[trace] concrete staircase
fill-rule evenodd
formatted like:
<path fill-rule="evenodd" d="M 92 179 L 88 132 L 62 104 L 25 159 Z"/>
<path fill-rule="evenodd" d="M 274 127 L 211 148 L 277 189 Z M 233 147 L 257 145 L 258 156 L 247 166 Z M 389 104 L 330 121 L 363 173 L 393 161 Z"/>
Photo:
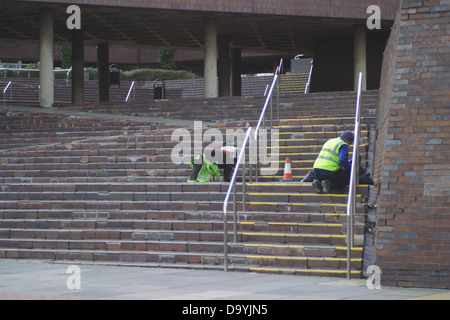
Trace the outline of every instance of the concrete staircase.
<path fill-rule="evenodd" d="M 35 259 L 145 266 L 214 269 L 223 269 L 223 218 L 222 207 L 228 184 L 220 181 L 207 184 L 186 184 L 190 171 L 189 165 L 177 165 L 171 162 L 171 151 L 176 143 L 170 140 L 173 130 L 182 127 L 193 130 L 188 123 L 162 123 L 142 116 L 205 121 L 225 119 L 215 127 L 223 130 L 227 128 L 243 128 L 253 124 L 260 109 L 260 100 L 251 98 L 197 99 L 153 103 L 140 110 L 137 104 L 117 105 L 114 112 L 118 118 L 90 118 L 68 111 L 64 114 L 4 110 L 0 112 L 2 136 L 0 142 L 0 258 Z M 344 276 L 346 267 L 345 224 L 346 194 L 315 195 L 310 184 L 298 182 L 311 167 L 314 159 L 323 142 L 351 125 L 355 99 L 354 93 L 336 93 L 331 94 L 296 96 L 283 99 L 280 111 L 282 119 L 278 124 L 280 144 L 280 173 L 266 178 L 262 167 L 260 181 L 248 184 L 248 200 L 246 213 L 242 211 L 242 202 L 238 202 L 238 242 L 232 243 L 232 215 L 228 216 L 230 270 L 284 273 L 306 275 Z M 360 186 L 358 211 L 355 234 L 363 235 L 365 212 L 363 201 L 368 186 Z M 281 182 L 285 155 L 291 157 L 296 182 Z M 352 250 L 352 276 L 360 277 L 362 247 Z M 370 109 L 375 107 L 378 92 L 369 92 L 364 95 L 364 114 L 368 123 Z M 241 108 L 250 111 L 245 113 L 233 112 Z M 122 119 L 121 113 L 136 116 Z M 238 183 L 237 192 L 241 191 L 242 183 Z M 102 112 L 101 106 L 95 106 L 97 112 Z M 82 106 L 84 112 L 90 107 Z"/>

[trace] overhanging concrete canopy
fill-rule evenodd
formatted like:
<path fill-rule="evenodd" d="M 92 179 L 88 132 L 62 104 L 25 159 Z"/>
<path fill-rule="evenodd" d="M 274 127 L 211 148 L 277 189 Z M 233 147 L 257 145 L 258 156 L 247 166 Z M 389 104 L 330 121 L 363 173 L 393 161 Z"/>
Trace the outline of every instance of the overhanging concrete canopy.
<path fill-rule="evenodd" d="M 188 1 L 167 0 L 163 1 L 118 1 L 106 0 L 102 1 L 86 0 L 56 1 L 10 1 L 0 0 L 0 40 L 37 42 L 39 38 L 39 10 L 53 10 L 54 22 L 54 41 L 59 42 L 71 42 L 71 33 L 65 24 L 70 15 L 65 12 L 69 5 L 78 4 L 81 9 L 81 27 L 84 32 L 86 45 L 107 42 L 114 45 L 145 47 L 185 49 L 203 49 L 204 25 L 204 18 L 211 17 L 216 18 L 218 33 L 229 36 L 232 46 L 240 48 L 244 51 L 267 52 L 295 55 L 299 53 L 312 54 L 315 42 L 319 39 L 347 37 L 353 35 L 353 24 L 364 24 L 369 15 L 366 11 L 369 5 L 378 4 L 382 10 L 382 33 L 389 33 L 397 6 L 399 0 L 383 1 L 348 1 L 348 6 L 342 4 L 343 1 L 290 1 L 263 0 L 259 1 Z"/>

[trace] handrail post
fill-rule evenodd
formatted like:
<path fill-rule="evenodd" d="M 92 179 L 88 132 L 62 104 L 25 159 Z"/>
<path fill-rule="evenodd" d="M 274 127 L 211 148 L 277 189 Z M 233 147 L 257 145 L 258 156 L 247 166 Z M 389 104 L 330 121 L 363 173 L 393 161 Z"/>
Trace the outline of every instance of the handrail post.
<path fill-rule="evenodd" d="M 246 212 L 246 162 L 244 158 L 242 173 L 242 195 L 243 209 L 242 207 L 243 212 Z"/>
<path fill-rule="evenodd" d="M 273 100 L 271 95 L 270 100 L 270 128 L 273 128 Z"/>
<path fill-rule="evenodd" d="M 280 88 L 281 74 L 281 70 L 280 72 L 280 76 L 278 77 L 277 84 L 277 121 L 281 120 L 280 119 Z M 273 129 L 273 126 L 272 127 Z"/>
<path fill-rule="evenodd" d="M 236 184 L 236 180 L 234 180 L 233 185 L 233 204 L 234 208 L 233 217 L 233 227 L 234 243 L 237 243 L 237 203 Z"/>
<path fill-rule="evenodd" d="M 224 253 L 224 271 L 227 272 L 228 270 L 228 241 L 227 236 L 228 232 L 227 219 L 227 215 L 225 211 L 224 214 Z"/>
<path fill-rule="evenodd" d="M 358 181 L 359 169 L 359 148 L 360 126 L 360 112 L 361 94 L 362 76 L 360 72 L 359 77 L 355 118 L 354 138 L 353 145 L 352 165 L 350 181 L 348 198 L 347 207 L 347 278 L 351 280 L 351 250 L 354 245 L 354 217 L 356 210 L 356 193 Z"/>

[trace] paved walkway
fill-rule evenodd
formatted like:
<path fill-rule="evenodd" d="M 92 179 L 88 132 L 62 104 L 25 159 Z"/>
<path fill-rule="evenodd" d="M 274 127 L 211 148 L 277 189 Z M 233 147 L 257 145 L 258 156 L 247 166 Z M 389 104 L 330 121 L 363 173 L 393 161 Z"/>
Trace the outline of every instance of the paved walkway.
<path fill-rule="evenodd" d="M 0 258 L 0 300 L 12 299 L 41 300 L 81 299 L 85 300 L 104 299 L 135 300 L 141 299 L 150 300 L 286 300 L 386 300 L 427 299 L 450 300 L 450 291 L 444 290 L 385 287 L 369 290 L 365 280 L 350 280 L 335 278 L 307 277 L 248 273 L 175 269 L 126 267 L 82 264 L 78 265 L 60 264 L 43 261 L 4 260 Z"/>

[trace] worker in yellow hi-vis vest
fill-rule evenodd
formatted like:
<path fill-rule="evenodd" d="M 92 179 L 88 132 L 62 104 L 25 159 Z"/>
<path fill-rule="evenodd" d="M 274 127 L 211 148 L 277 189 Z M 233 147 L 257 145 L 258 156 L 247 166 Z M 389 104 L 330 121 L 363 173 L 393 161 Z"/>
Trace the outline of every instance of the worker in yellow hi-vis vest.
<path fill-rule="evenodd" d="M 349 146 L 354 140 L 354 134 L 350 131 L 344 131 L 339 138 L 331 139 L 325 143 L 314 164 L 314 179 L 312 184 L 316 193 L 330 193 L 332 189 L 342 188 L 349 184 L 351 171 L 351 161 L 348 160 Z"/>

